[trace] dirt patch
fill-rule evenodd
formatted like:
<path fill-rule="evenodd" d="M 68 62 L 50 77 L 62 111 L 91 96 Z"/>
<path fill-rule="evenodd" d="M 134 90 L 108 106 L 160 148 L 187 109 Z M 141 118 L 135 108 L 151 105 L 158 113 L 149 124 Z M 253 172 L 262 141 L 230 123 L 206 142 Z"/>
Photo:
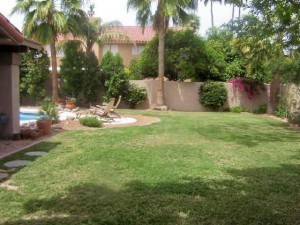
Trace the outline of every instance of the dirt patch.
<path fill-rule="evenodd" d="M 29 147 L 38 143 L 45 139 L 62 132 L 64 131 L 73 130 L 85 130 L 104 129 L 116 127 L 134 126 L 138 126 L 149 125 L 160 121 L 158 118 L 138 115 L 122 115 L 122 117 L 130 117 L 136 119 L 136 122 L 128 124 L 113 125 L 109 124 L 109 125 L 105 124 L 102 128 L 91 128 L 84 126 L 83 126 L 77 121 L 64 121 L 59 123 L 52 126 L 51 132 L 49 135 L 43 136 L 35 140 L 28 139 L 24 140 L 19 140 L 15 141 L 11 140 L 0 140 L 0 159 Z"/>

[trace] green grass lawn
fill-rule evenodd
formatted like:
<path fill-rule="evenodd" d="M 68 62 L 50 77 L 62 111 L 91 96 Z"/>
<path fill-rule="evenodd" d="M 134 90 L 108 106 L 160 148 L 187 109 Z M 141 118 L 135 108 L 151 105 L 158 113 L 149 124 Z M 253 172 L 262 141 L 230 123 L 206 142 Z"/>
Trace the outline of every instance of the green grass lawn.
<path fill-rule="evenodd" d="M 175 112 L 125 111 L 131 113 L 140 113 L 161 118 L 161 122 L 147 126 L 100 129 L 89 131 L 75 131 L 65 132 L 16 155 L 0 161 L 0 168 L 4 168 L 3 163 L 12 159 L 30 158 L 23 152 L 36 150 L 50 152 L 45 156 L 36 158 L 31 165 L 13 173 L 9 180 L 10 184 L 18 188 L 17 190 L 0 189 L 0 224 L 20 224 L 24 225 L 63 224 L 143 225 L 150 224 L 172 225 L 177 224 L 205 224 L 209 225 L 236 224 L 246 225 L 257 224 L 267 225 L 272 224 L 300 224 L 300 132 L 291 130 L 282 122 L 268 118 L 247 114 L 219 113 L 185 113 Z"/>

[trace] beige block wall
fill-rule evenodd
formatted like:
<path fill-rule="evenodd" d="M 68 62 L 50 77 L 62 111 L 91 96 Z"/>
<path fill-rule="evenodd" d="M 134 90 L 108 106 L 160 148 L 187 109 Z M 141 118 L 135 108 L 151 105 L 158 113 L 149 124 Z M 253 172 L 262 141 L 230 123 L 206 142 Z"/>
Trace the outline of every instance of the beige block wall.
<path fill-rule="evenodd" d="M 169 81 L 165 81 L 165 101 L 168 107 L 173 110 L 180 111 L 211 111 L 211 109 L 204 107 L 199 102 L 198 90 L 202 83 L 200 82 L 185 82 Z M 249 100 L 245 94 L 239 92 L 233 88 L 231 83 L 224 83 L 228 91 L 228 99 L 226 103 L 223 108 L 230 108 L 236 106 L 242 106 L 246 108 L 251 111 L 255 109 L 260 105 L 267 104 L 268 100 L 268 91 L 263 92 L 258 96 L 251 100 Z M 148 100 L 136 108 L 141 109 L 154 108 L 156 103 L 158 82 L 157 80 L 138 80 L 134 81 L 130 81 L 130 82 L 147 89 L 148 96 Z"/>

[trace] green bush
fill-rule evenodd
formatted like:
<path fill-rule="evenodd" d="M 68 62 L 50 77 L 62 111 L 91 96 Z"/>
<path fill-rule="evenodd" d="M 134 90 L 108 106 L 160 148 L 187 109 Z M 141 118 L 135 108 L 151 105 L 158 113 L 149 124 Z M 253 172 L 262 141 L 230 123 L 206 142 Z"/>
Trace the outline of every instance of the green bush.
<path fill-rule="evenodd" d="M 228 110 L 231 112 L 236 113 L 247 112 L 247 109 L 243 107 L 239 106 L 235 106 L 237 107 L 233 107 Z"/>
<path fill-rule="evenodd" d="M 83 88 L 84 75 L 85 71 L 83 70 L 85 63 L 85 53 L 84 53 L 80 43 L 71 41 L 70 42 L 66 42 L 64 45 L 64 56 L 61 61 L 61 69 L 60 73 L 63 79 L 62 88 L 63 93 L 69 96 L 73 97 L 78 98 L 79 94 L 82 92 Z"/>
<path fill-rule="evenodd" d="M 143 80 L 143 77 L 141 71 L 141 65 L 139 60 L 137 59 L 132 59 L 130 62 L 130 64 L 128 70 L 128 79 L 131 80 Z"/>
<path fill-rule="evenodd" d="M 22 54 L 22 62 L 20 66 L 20 97 L 28 96 L 32 96 L 35 101 L 39 101 L 46 97 L 45 83 L 49 75 L 49 59 L 47 54 L 45 50 L 36 51 L 32 50 L 27 53 Z"/>
<path fill-rule="evenodd" d="M 263 104 L 261 105 L 256 109 L 253 111 L 253 113 L 258 114 L 263 114 L 267 113 L 267 104 Z"/>
<path fill-rule="evenodd" d="M 80 118 L 79 120 L 80 124 L 81 124 L 85 126 L 92 127 L 101 127 L 103 124 L 103 122 L 99 120 L 95 117 L 83 117 L 85 118 Z"/>
<path fill-rule="evenodd" d="M 131 108 L 135 108 L 135 106 L 142 103 L 146 100 L 147 96 L 147 92 L 145 88 L 141 88 L 134 84 L 129 84 L 129 86 L 127 94 L 124 100 L 127 104 L 129 104 Z"/>
<path fill-rule="evenodd" d="M 124 66 L 122 57 L 118 54 L 114 55 L 111 51 L 108 51 L 104 56 L 101 63 L 102 76 L 104 85 L 105 87 L 105 92 L 102 100 L 108 102 L 110 98 L 115 98 L 117 99 L 119 95 L 125 96 L 128 88 L 129 82 L 124 70 Z"/>
<path fill-rule="evenodd" d="M 213 108 L 215 111 L 218 110 L 219 107 L 223 106 L 227 99 L 227 91 L 223 83 L 221 82 L 215 82 L 209 81 L 202 84 L 199 89 L 199 97 L 200 103 L 204 106 Z"/>
<path fill-rule="evenodd" d="M 187 79 L 202 80 L 206 80 L 207 76 L 206 75 L 208 71 L 208 63 L 205 48 L 205 41 L 192 30 L 183 30 L 179 31 L 167 30 L 165 37 L 165 76 L 171 80 L 183 80 Z M 154 78 L 158 76 L 158 45 L 159 41 L 156 35 L 151 41 L 147 43 L 141 55 L 140 65 L 141 67 L 141 72 L 144 77 L 154 77 Z"/>
<path fill-rule="evenodd" d="M 300 113 L 298 112 L 293 112 L 295 113 L 291 113 L 288 118 L 288 122 L 292 124 L 295 124 L 300 125 Z"/>
<path fill-rule="evenodd" d="M 45 98 L 42 104 L 42 110 L 46 116 L 47 116 L 51 119 L 53 123 L 57 123 L 58 121 L 58 112 L 54 103 L 50 98 Z"/>

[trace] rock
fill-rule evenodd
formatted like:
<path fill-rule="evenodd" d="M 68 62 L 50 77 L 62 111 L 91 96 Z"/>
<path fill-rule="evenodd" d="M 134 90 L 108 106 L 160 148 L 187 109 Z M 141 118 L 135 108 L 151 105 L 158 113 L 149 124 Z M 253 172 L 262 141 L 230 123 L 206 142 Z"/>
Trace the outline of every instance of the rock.
<path fill-rule="evenodd" d="M 75 112 L 79 111 L 79 109 L 81 108 L 77 107 L 71 110 L 73 111 L 71 112 Z"/>
<path fill-rule="evenodd" d="M 25 166 L 30 164 L 32 162 L 28 160 L 13 160 L 15 161 L 10 161 L 4 164 L 4 166 L 11 168 L 16 168 Z"/>

